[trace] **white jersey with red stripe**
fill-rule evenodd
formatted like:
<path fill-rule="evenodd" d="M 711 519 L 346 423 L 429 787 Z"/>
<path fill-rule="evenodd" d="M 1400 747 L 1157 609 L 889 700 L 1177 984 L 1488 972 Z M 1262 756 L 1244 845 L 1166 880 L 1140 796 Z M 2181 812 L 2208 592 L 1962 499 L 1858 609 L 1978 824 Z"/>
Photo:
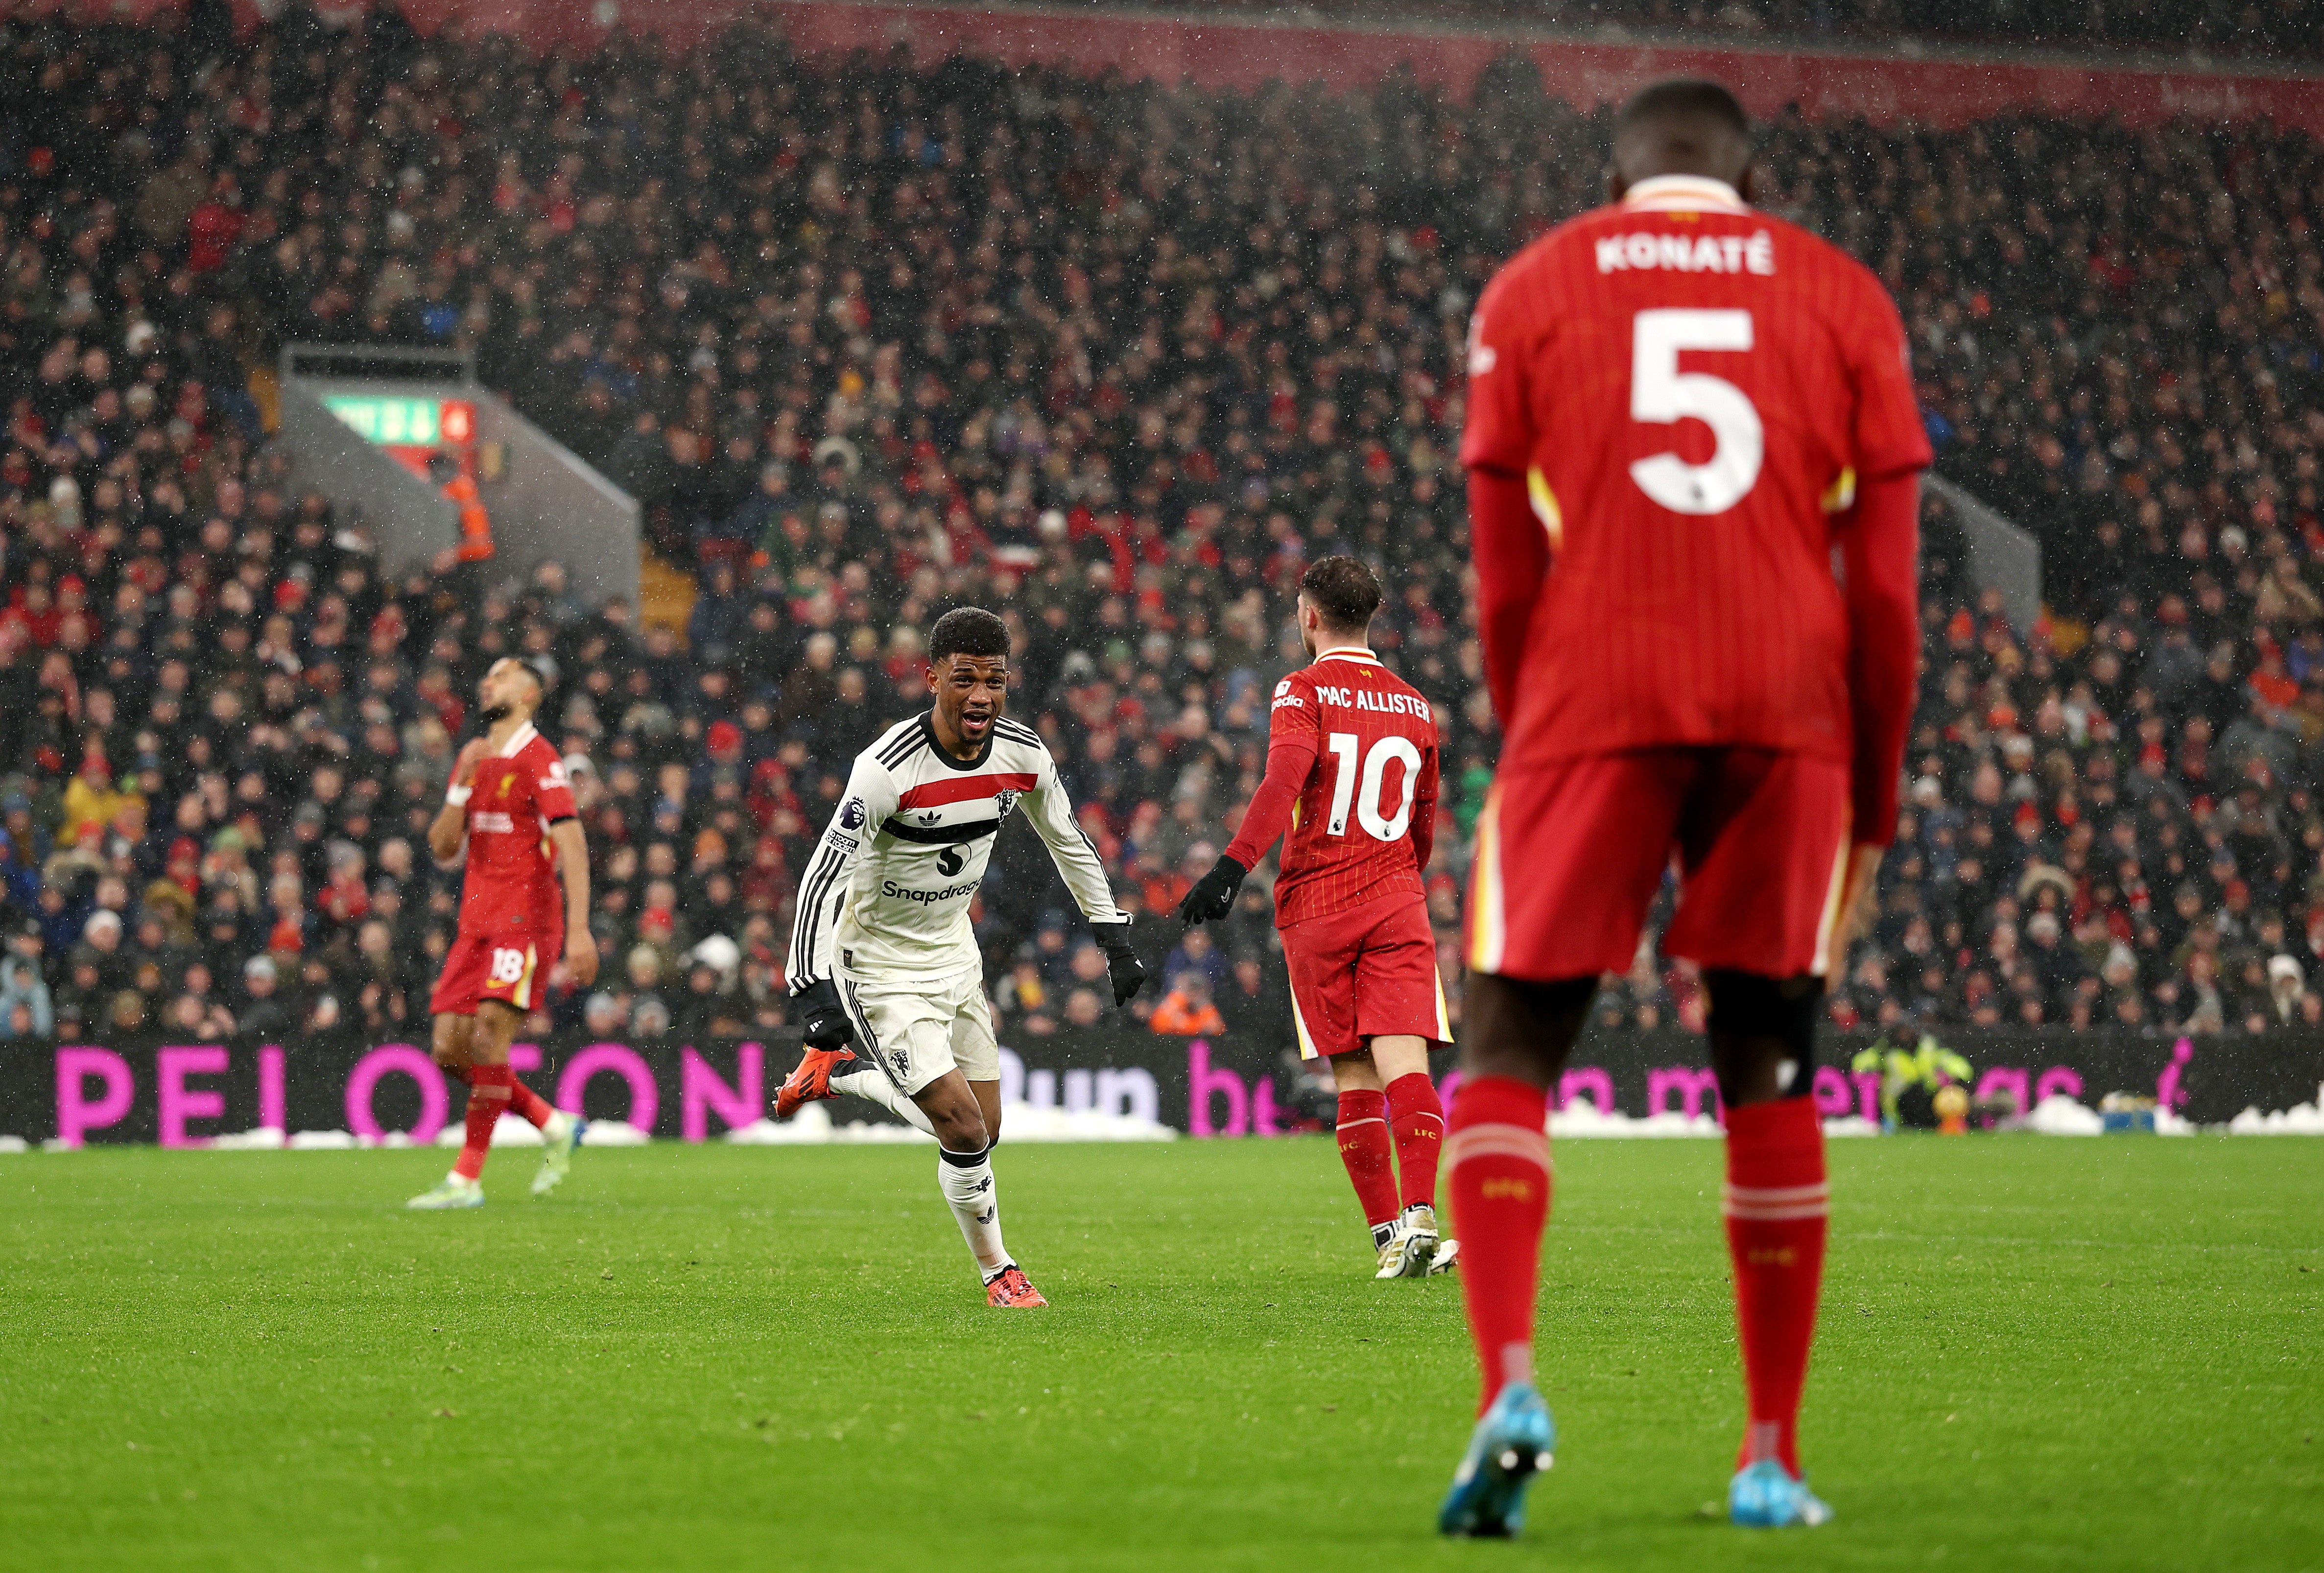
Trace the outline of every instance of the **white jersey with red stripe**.
<path fill-rule="evenodd" d="M 800 888 L 788 969 L 792 992 L 844 970 L 850 977 L 939 980 L 980 966 L 970 912 L 1001 824 L 1020 803 L 1084 913 L 1093 924 L 1121 922 L 1102 862 L 1075 823 L 1050 754 L 1037 733 L 1011 720 L 997 719 L 977 760 L 956 760 L 937 743 L 929 714 L 893 726 L 855 759 L 844 797 L 819 842 Z"/>

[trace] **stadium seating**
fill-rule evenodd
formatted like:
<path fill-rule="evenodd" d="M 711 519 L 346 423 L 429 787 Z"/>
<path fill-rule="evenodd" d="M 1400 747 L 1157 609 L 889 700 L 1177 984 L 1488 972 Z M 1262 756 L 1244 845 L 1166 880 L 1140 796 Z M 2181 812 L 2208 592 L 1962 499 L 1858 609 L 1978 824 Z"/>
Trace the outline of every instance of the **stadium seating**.
<path fill-rule="evenodd" d="M 1169 907 L 1259 777 L 1269 684 L 1298 657 L 1286 593 L 1313 554 L 1363 553 L 1391 588 L 1378 643 L 1443 715 L 1447 783 L 1432 887 L 1450 977 L 1465 846 L 1496 750 L 1472 636 L 1457 456 L 1466 310 L 1496 260 L 1599 198 L 1606 120 L 1545 97 L 1523 66 L 1493 69 L 1467 106 L 1395 79 L 1360 98 L 1277 89 L 1253 97 L 984 67 L 800 60 L 757 32 L 683 62 L 612 44 L 593 57 L 534 60 L 499 42 L 453 52 L 388 27 L 355 40 L 294 7 L 226 60 L 191 33 L 0 23 L 0 1037 L 171 1027 L 188 1040 L 338 1026 L 410 1032 L 450 927 L 458 874 L 431 867 L 423 843 L 484 663 L 514 648 L 549 655 L 562 675 L 546 719 L 583 779 L 606 976 L 550 1008 L 600 1032 L 753 1031 L 782 1021 L 780 960 L 794 878 L 858 745 L 916 700 L 918 632 L 950 603 L 994 605 L 1023 630 L 1016 711 L 1051 738 L 1090 833 L 1138 911 Z M 2324 442 L 2324 154 L 2263 125 L 2144 130 L 2021 117 L 1946 133 L 1784 119 L 1766 128 L 1766 203 L 1854 248 L 1904 310 L 1941 473 L 2037 533 L 2047 558 L 2049 615 L 2015 630 L 1972 589 L 1955 520 L 1929 510 L 1925 686 L 1880 924 L 1831 999 L 1840 1022 L 2117 1022 L 2209 1032 L 2319 1021 L 2324 678 L 2318 449 Z M 264 365 L 281 340 L 474 341 L 485 380 L 642 502 L 655 550 L 698 578 L 683 629 L 584 600 L 553 567 L 511 583 L 483 564 L 385 565 L 266 434 Z M 1007 839 L 980 921 L 1013 1032 L 1091 1013 L 1102 972 L 1031 837 Z M 1163 987 L 1196 974 L 1231 1027 L 1272 1011 L 1266 894 L 1254 885 L 1216 948 L 1142 923 Z M 1699 1006 L 1686 972 L 1648 954 L 1600 997 L 1607 1025 L 1687 1019 Z"/>

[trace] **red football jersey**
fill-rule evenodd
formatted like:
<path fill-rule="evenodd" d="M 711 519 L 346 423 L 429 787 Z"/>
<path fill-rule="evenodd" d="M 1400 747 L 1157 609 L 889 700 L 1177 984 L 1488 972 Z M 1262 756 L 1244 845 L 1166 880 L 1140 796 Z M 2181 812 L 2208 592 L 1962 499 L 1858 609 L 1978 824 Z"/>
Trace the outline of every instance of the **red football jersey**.
<path fill-rule="evenodd" d="M 1748 207 L 1720 181 L 1667 176 L 1638 183 L 1623 202 L 1579 217 L 1528 245 L 1491 280 L 1471 321 L 1464 464 L 1524 478 L 1554 562 L 1531 615 L 1513 715 L 1505 715 L 1504 767 L 1660 745 L 1737 744 L 1849 758 L 1848 625 L 1833 567 L 1834 516 L 1850 505 L 1858 479 L 1917 470 L 1930 463 L 1898 312 L 1871 272 L 1812 234 Z"/>
<path fill-rule="evenodd" d="M 461 932 L 490 936 L 525 934 L 543 939 L 561 930 L 562 917 L 547 826 L 577 812 L 565 769 L 557 751 L 527 723 L 501 749 L 480 759 L 475 767 L 466 812 L 467 855 L 460 918 Z"/>
<path fill-rule="evenodd" d="M 1336 648 L 1278 682 L 1271 704 L 1268 773 L 1226 854 L 1248 868 L 1256 865 L 1288 822 L 1276 891 L 1278 927 L 1341 911 L 1398 891 L 1423 897 L 1422 872 L 1432 847 L 1438 790 L 1437 728 L 1429 702 L 1364 650 Z"/>

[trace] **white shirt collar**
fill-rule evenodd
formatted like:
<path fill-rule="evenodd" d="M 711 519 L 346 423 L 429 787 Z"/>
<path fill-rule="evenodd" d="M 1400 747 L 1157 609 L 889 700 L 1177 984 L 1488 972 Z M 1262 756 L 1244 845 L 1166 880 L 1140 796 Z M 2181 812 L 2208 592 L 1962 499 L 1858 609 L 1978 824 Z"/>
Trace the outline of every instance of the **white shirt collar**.
<path fill-rule="evenodd" d="M 1344 658 L 1379 664 L 1377 656 L 1366 647 L 1336 647 L 1321 653 L 1314 658 L 1316 662 L 1336 658 Z"/>
<path fill-rule="evenodd" d="M 1664 175 L 1638 181 L 1627 190 L 1621 206 L 1629 209 L 1666 211 L 1711 208 L 1748 212 L 1748 208 L 1733 187 L 1725 182 L 1705 177 L 1688 175 Z"/>
<path fill-rule="evenodd" d="M 513 758 L 531 741 L 540 735 L 529 721 L 521 726 L 499 752 L 500 757 Z"/>

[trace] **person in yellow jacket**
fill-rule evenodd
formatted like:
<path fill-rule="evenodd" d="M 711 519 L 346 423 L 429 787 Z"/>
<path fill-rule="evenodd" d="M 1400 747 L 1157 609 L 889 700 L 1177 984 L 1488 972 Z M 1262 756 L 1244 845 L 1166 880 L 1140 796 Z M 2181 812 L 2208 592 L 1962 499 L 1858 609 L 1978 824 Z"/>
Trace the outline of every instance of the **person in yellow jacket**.
<path fill-rule="evenodd" d="M 1974 1069 L 1964 1057 L 1943 1047 L 1932 1034 L 1923 1034 L 1910 1053 L 1881 1039 L 1858 1052 L 1851 1061 L 1851 1070 L 1878 1072 L 1882 1078 L 1880 1102 L 1884 1129 L 1892 1133 L 1901 1128 L 1936 1129 L 1939 1124 L 1934 1095 L 1945 1085 L 1957 1084 L 1967 1089 Z"/>
<path fill-rule="evenodd" d="M 122 809 L 132 804 L 143 805 L 143 798 L 133 791 L 120 791 L 115 788 L 108 763 L 101 753 L 92 752 L 86 756 L 81 769 L 65 789 L 60 841 L 68 845 L 78 842 L 86 828 L 104 832 Z"/>

